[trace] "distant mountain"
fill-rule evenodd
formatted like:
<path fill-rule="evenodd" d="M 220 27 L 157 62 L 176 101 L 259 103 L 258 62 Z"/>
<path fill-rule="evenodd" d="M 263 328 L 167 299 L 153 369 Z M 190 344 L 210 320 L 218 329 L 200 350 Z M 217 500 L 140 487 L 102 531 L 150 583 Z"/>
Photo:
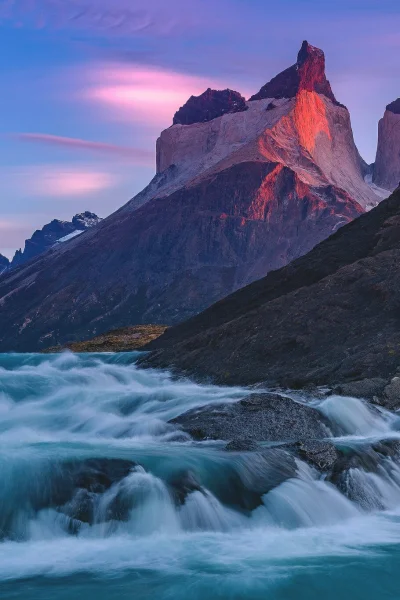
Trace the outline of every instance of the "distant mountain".
<path fill-rule="evenodd" d="M 101 220 L 98 216 L 93 213 L 87 211 L 73 217 L 71 221 L 64 221 L 56 219 L 47 224 L 40 230 L 36 230 L 30 239 L 26 240 L 24 250 L 17 250 L 8 268 L 13 268 L 23 264 L 42 253 L 46 250 L 54 245 L 68 240 L 78 235 L 84 231 L 98 224 Z"/>
<path fill-rule="evenodd" d="M 9 259 L 1 254 L 0 255 L 0 275 L 9 268 L 10 264 L 10 263 Z"/>
<path fill-rule="evenodd" d="M 399 98 L 387 106 L 383 118 L 379 121 L 378 138 L 378 145 L 373 177 L 373 182 L 378 186 L 386 189 L 392 191 L 399 185 L 400 179 L 400 98 Z"/>
<path fill-rule="evenodd" d="M 147 366 L 170 368 L 192 375 L 209 378 L 219 383 L 245 385 L 259 382 L 290 387 L 302 387 L 309 384 L 341 384 L 345 382 L 363 382 L 363 390 L 385 386 L 384 379 L 399 374 L 400 334 L 400 187 L 392 196 L 370 212 L 342 228 L 307 254 L 281 269 L 225 298 L 190 320 L 168 330 L 149 346 L 155 351 L 143 360 Z"/>
<path fill-rule="evenodd" d="M 265 85 L 248 102 L 234 90 L 208 90 L 199 97 L 193 97 L 175 113 L 172 126 L 162 132 L 157 142 L 157 172 L 153 180 L 142 192 L 96 227 L 65 245 L 60 244 L 32 261 L 13 275 L 3 275 L 0 285 L 0 349 L 32 350 L 91 337 L 113 328 L 143 323 L 175 324 L 203 310 L 212 303 L 304 254 L 335 231 L 378 203 L 381 199 L 365 181 L 366 168 L 355 145 L 348 110 L 336 100 L 325 74 L 325 58 L 322 51 L 304 41 L 295 64 Z"/>

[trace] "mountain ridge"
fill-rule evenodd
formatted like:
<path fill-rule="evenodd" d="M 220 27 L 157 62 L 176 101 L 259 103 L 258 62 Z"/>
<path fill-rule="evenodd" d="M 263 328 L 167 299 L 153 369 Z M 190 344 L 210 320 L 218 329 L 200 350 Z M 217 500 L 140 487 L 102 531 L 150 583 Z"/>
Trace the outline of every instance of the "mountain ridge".
<path fill-rule="evenodd" d="M 113 328 L 146 323 L 175 324 L 188 318 L 230 293 L 299 257 L 339 228 L 380 201 L 364 180 L 364 166 L 354 142 L 349 113 L 345 107 L 313 89 L 315 82 L 325 85 L 321 72 L 324 54 L 308 45 L 303 57 L 304 81 L 293 98 L 251 100 L 246 103 L 247 110 L 224 111 L 231 103 L 230 95 L 222 115 L 213 117 L 215 94 L 208 94 L 201 102 L 201 122 L 173 125 L 161 133 L 157 146 L 157 174 L 147 188 L 96 227 L 21 266 L 16 273 L 3 276 L 0 282 L 0 348 L 6 350 L 35 350 L 92 337 Z"/>
<path fill-rule="evenodd" d="M 98 224 L 101 219 L 93 213 L 86 211 L 85 212 L 76 214 L 71 221 L 67 221 L 56 219 L 44 225 L 40 230 L 36 230 L 29 239 L 25 240 L 25 245 L 24 250 L 20 249 L 15 252 L 13 259 L 9 262 L 8 269 L 13 269 L 27 262 L 42 253 L 55 244 L 69 239 Z"/>

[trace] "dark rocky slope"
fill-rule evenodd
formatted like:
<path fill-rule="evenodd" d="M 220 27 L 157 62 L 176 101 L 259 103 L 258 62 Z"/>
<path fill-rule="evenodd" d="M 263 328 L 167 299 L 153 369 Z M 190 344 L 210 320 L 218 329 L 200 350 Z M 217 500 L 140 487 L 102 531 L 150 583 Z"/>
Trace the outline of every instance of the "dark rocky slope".
<path fill-rule="evenodd" d="M 386 378 L 392 376 L 400 364 L 400 189 L 376 208 L 344 227 L 305 256 L 219 302 L 191 320 L 169 330 L 149 347 L 156 349 L 143 363 L 159 367 L 174 367 L 180 371 L 230 384 L 250 384 L 261 381 L 293 387 L 311 383 L 331 384 L 377 377 Z"/>
<path fill-rule="evenodd" d="M 0 281 L 0 350 L 31 351 L 87 338 L 112 328 L 138 323 L 176 323 L 192 315 L 232 291 L 303 254 L 345 222 L 350 221 L 363 211 L 361 207 L 343 192 L 331 186 L 315 190 L 301 182 L 291 170 L 275 164 L 251 162 L 235 165 L 191 187 L 180 190 L 165 198 L 155 199 L 133 213 L 117 214 L 101 223 L 94 231 L 89 231 L 18 269 Z"/>
<path fill-rule="evenodd" d="M 10 264 L 10 263 L 9 259 L 1 254 L 0 255 L 0 274 L 7 270 L 9 268 Z"/>

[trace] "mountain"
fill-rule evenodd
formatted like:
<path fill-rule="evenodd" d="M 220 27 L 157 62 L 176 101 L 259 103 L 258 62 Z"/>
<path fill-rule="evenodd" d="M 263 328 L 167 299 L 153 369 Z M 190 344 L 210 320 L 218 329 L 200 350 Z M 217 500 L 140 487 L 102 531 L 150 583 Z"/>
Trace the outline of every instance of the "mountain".
<path fill-rule="evenodd" d="M 378 136 L 378 145 L 373 177 L 373 182 L 378 186 L 388 190 L 392 191 L 399 185 L 400 179 L 400 98 L 387 106 L 383 118 L 379 121 Z"/>
<path fill-rule="evenodd" d="M 0 275 L 9 268 L 10 264 L 10 263 L 9 259 L 1 254 L 0 255 Z"/>
<path fill-rule="evenodd" d="M 294 65 L 275 78 L 247 102 L 234 90 L 208 90 L 199 97 L 193 97 L 175 113 L 172 126 L 162 132 L 157 142 L 157 173 L 147 188 L 95 228 L 41 255 L 0 281 L 0 348 L 4 350 L 34 350 L 88 338 L 114 328 L 143 323 L 170 324 L 181 322 L 232 292 L 301 256 L 336 230 L 379 202 L 378 198 L 364 180 L 365 166 L 354 143 L 348 110 L 336 101 L 325 75 L 325 60 L 323 52 L 304 42 Z"/>
<path fill-rule="evenodd" d="M 169 329 L 149 346 L 155 351 L 144 361 L 149 367 L 169 367 L 222 383 L 242 385 L 265 381 L 270 384 L 292 387 L 310 384 L 332 384 L 394 375 L 400 364 L 400 187 L 393 195 L 371 211 L 345 226 L 306 255 L 279 270 L 231 295 L 185 323 Z"/>
<path fill-rule="evenodd" d="M 30 239 L 26 240 L 24 250 L 17 250 L 11 262 L 10 267 L 13 268 L 23 264 L 42 253 L 55 244 L 63 242 L 76 236 L 88 229 L 98 224 L 102 220 L 96 215 L 86 210 L 85 212 L 75 215 L 70 222 L 56 219 L 47 224 L 40 230 L 36 230 Z"/>

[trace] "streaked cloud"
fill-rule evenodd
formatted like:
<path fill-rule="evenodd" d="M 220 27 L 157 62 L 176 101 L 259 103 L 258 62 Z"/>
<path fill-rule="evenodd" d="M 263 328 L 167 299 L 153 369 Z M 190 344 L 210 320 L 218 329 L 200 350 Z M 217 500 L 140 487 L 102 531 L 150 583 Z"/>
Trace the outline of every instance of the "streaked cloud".
<path fill-rule="evenodd" d="M 11 135 L 16 139 L 25 142 L 37 143 L 45 145 L 55 146 L 75 150 L 80 150 L 115 156 L 128 159 L 134 163 L 153 167 L 155 160 L 154 152 L 148 150 L 122 146 L 102 142 L 98 142 L 75 138 L 66 137 L 42 133 L 17 133 Z"/>
<path fill-rule="evenodd" d="M 115 36 L 121 35 L 125 36 L 142 34 L 147 35 L 158 34 L 156 35 L 168 34 L 183 20 L 186 27 L 197 20 L 191 15 L 201 11 L 201 3 L 196 0 L 192 3 L 182 0 L 174 0 L 173 6 L 161 0 L 134 0 L 112 0 L 47 0 L 2 0 L 0 7 L 0 19 L 6 20 L 12 23 L 17 27 L 34 27 L 39 29 L 49 27 L 60 29 L 71 29 L 88 30 Z M 180 19 L 176 17 L 175 11 L 180 15 Z"/>

